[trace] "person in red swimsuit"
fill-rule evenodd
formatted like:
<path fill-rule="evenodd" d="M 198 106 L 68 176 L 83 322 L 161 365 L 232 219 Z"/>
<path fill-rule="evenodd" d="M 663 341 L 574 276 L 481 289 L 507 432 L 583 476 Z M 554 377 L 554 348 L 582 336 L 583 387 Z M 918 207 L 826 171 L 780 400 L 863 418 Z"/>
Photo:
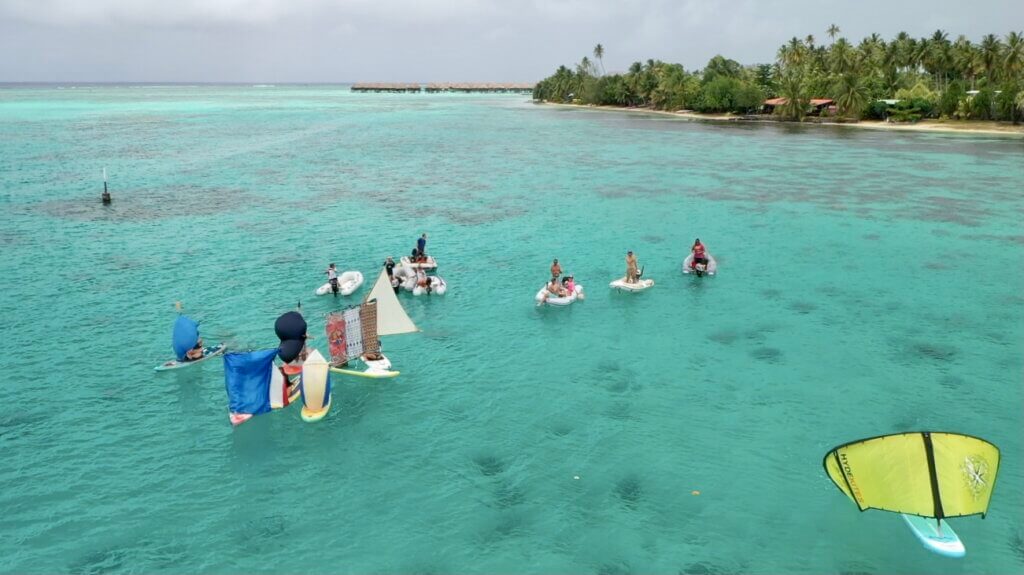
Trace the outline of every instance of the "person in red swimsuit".
<path fill-rule="evenodd" d="M 703 264 L 706 266 L 708 262 L 706 255 L 706 251 L 704 246 L 701 242 L 699 238 L 697 238 L 692 246 L 691 251 L 694 255 L 691 267 L 695 268 L 697 264 Z"/>

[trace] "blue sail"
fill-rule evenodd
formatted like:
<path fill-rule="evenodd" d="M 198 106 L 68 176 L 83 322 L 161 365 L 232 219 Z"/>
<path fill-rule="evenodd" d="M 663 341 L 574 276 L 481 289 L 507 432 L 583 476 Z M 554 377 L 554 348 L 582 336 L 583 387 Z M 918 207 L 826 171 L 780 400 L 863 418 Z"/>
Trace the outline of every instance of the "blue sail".
<path fill-rule="evenodd" d="M 187 352 L 197 344 L 199 337 L 198 323 L 184 315 L 179 315 L 174 324 L 172 338 L 172 345 L 176 356 L 179 361 L 183 361 Z"/>
<path fill-rule="evenodd" d="M 275 371 L 274 359 L 277 354 L 277 349 L 256 350 L 258 351 L 229 353 L 224 356 L 225 385 L 229 403 L 229 412 L 234 415 L 256 415 L 268 412 L 272 410 L 271 395 L 272 382 Z"/>

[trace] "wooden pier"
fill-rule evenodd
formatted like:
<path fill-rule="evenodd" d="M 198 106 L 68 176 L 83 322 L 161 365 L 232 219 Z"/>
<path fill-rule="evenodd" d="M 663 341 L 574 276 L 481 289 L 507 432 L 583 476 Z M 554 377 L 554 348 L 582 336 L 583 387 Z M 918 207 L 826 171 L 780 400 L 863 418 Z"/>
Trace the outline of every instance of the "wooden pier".
<path fill-rule="evenodd" d="M 522 93 L 527 94 L 532 93 L 535 84 L 527 83 L 430 83 L 425 85 L 414 83 L 355 83 L 350 89 L 355 92 L 400 93 L 418 93 L 422 92 L 433 93 L 453 92 L 458 93 Z"/>

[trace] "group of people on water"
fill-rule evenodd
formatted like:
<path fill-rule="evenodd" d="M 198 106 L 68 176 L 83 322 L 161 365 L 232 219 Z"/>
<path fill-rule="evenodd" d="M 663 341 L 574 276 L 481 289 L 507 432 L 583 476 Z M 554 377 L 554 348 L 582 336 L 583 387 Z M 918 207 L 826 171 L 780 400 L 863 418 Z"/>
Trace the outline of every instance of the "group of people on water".
<path fill-rule="evenodd" d="M 560 284 L 559 279 L 562 274 L 562 269 L 557 257 L 551 265 L 551 279 L 547 286 L 548 291 L 553 295 L 564 296 L 572 293 L 574 286 L 574 278 L 570 275 L 563 277 Z M 626 253 L 625 261 L 626 265 L 625 282 L 630 284 L 637 283 L 643 274 L 643 269 L 639 266 L 636 254 L 631 250 Z M 708 265 L 707 251 L 701 240 L 697 238 L 689 251 L 693 254 L 693 265 L 703 264 Z"/>
<path fill-rule="evenodd" d="M 562 275 L 562 269 L 557 258 L 555 258 L 551 266 L 551 279 L 546 286 L 547 292 L 554 297 L 567 297 L 575 292 L 575 283 L 573 274 Z"/>

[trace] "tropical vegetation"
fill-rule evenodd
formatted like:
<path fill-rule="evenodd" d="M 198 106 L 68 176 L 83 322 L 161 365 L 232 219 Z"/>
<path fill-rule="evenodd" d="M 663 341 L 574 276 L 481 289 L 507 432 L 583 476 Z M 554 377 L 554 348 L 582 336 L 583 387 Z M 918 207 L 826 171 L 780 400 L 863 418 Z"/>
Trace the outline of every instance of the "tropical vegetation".
<path fill-rule="evenodd" d="M 951 41 L 946 31 L 938 30 L 929 37 L 916 39 L 904 32 L 887 41 L 875 33 L 855 45 L 841 35 L 841 29 L 834 24 L 827 29 L 828 45 L 818 44 L 813 35 L 792 39 L 779 48 L 774 63 L 745 65 L 719 55 L 712 58 L 703 69 L 686 71 L 682 65 L 653 60 L 633 63 L 626 72 L 605 74 L 603 63 L 605 48 L 598 43 L 592 52 L 595 61 L 586 56 L 572 68 L 562 66 L 534 87 L 535 100 L 717 113 L 753 114 L 762 112 L 766 98 L 782 98 L 770 108 L 780 119 L 801 120 L 811 111 L 811 99 L 832 99 L 834 104 L 820 111 L 846 121 L 864 118 L 912 121 L 922 118 L 993 120 L 1019 122 L 1024 118 L 1024 33 L 1012 32 L 1001 38 L 989 33 L 976 43 L 962 35 Z"/>

